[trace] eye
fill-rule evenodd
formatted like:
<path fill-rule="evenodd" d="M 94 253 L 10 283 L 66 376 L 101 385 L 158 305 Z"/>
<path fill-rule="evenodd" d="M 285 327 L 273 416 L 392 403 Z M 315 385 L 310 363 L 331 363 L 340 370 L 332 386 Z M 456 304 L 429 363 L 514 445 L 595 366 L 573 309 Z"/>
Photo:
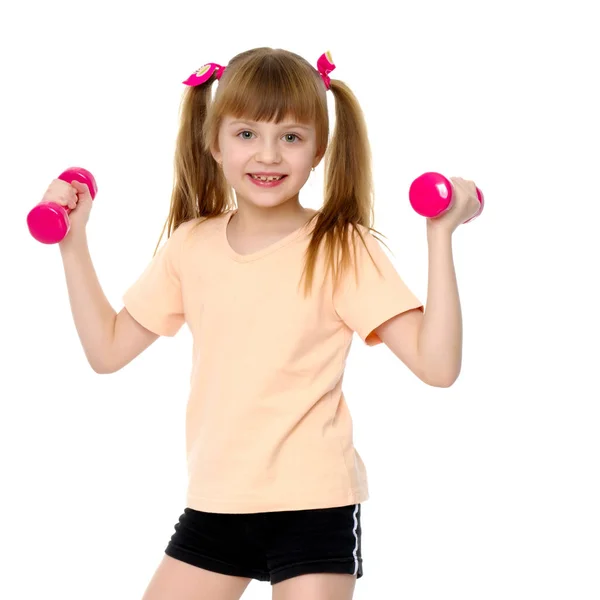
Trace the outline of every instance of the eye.
<path fill-rule="evenodd" d="M 251 138 L 244 135 L 245 134 L 255 135 L 250 130 L 245 130 L 240 132 L 237 136 L 238 137 L 242 136 L 242 138 L 240 139 L 246 140 L 250 140 Z M 292 133 L 289 133 L 284 135 L 284 137 L 290 137 L 294 138 L 299 141 L 301 141 L 301 138 L 296 134 Z"/>

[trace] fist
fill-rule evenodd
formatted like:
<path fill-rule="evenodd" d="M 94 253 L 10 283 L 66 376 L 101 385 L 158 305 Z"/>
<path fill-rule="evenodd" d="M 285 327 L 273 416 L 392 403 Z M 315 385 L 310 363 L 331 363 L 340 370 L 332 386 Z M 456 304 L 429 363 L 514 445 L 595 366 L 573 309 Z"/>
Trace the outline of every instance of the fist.
<path fill-rule="evenodd" d="M 42 202 L 52 202 L 67 207 L 72 210 L 75 209 L 78 201 L 77 189 L 73 186 L 64 181 L 59 179 L 56 179 L 51 182 L 42 199 Z"/>
<path fill-rule="evenodd" d="M 450 177 L 449 179 L 453 188 L 452 195 L 453 201 L 451 207 L 440 216 L 429 220 L 430 221 L 448 228 L 453 231 L 461 224 L 470 219 L 479 211 L 481 204 L 478 198 L 475 182 L 457 177 Z"/>
<path fill-rule="evenodd" d="M 42 199 L 42 202 L 53 202 L 69 209 L 70 230 L 63 240 L 77 236 L 84 230 L 88 220 L 93 201 L 88 186 L 75 180 L 70 184 L 60 179 L 56 179 L 51 182 Z"/>

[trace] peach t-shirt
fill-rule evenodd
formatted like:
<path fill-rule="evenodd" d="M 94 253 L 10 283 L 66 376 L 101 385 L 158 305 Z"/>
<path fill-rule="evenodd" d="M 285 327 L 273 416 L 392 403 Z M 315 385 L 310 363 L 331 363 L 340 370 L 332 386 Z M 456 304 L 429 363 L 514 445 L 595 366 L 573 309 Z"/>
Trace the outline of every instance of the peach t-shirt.
<path fill-rule="evenodd" d="M 186 442 L 188 473 L 187 506 L 197 510 L 226 513 L 245 513 L 334 507 L 360 503 L 369 498 L 366 468 L 353 443 L 352 419 L 341 386 L 354 331 L 368 346 L 382 343 L 372 330 L 395 315 L 423 305 L 401 279 L 380 244 L 366 228 L 360 228 L 383 275 L 379 275 L 359 238 L 358 243 L 358 286 L 352 268 L 347 271 L 343 286 L 333 294 L 333 282 L 324 276 L 325 266 L 321 255 L 317 261 L 312 292 L 305 300 L 299 282 L 313 225 L 309 223 L 262 250 L 241 256 L 227 242 L 226 227 L 235 210 L 213 218 L 192 220 L 181 225 L 166 241 L 137 281 L 124 294 L 124 304 L 133 317 L 146 328 L 160 335 L 174 336 L 185 322 L 193 335 L 192 371 L 186 419 Z"/>

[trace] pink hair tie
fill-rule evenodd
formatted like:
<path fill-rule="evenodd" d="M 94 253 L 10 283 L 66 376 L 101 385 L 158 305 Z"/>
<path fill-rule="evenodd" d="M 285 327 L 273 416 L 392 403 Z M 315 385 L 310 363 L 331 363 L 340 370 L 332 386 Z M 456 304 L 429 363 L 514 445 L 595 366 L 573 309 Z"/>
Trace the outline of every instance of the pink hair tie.
<path fill-rule="evenodd" d="M 204 83 L 215 73 L 216 78 L 220 79 L 226 67 L 215 63 L 207 63 L 187 78 L 183 83 L 189 86 L 197 86 Z M 320 56 L 317 62 L 317 68 L 323 80 L 327 90 L 330 90 L 330 77 L 327 75 L 335 69 L 335 65 L 332 59 L 331 53 L 328 51 Z"/>
<path fill-rule="evenodd" d="M 330 88 L 330 77 L 327 75 L 335 69 L 335 65 L 332 58 L 331 53 L 328 51 L 320 56 L 317 62 L 317 67 L 320 74 L 325 84 L 327 90 L 331 89 Z"/>
<path fill-rule="evenodd" d="M 213 63 L 207 63 L 188 77 L 189 78 L 182 83 L 189 86 L 197 86 L 204 83 L 215 73 L 217 79 L 220 79 L 226 67 Z"/>

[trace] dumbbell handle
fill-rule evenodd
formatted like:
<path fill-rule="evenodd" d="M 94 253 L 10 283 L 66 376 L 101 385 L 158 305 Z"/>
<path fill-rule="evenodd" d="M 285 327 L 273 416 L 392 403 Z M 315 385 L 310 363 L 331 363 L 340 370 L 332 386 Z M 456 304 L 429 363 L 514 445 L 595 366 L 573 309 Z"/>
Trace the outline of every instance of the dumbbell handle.
<path fill-rule="evenodd" d="M 52 244 L 62 241 L 69 231 L 70 227 L 69 215 L 72 210 L 67 206 L 63 206 L 55 202 L 42 201 L 30 210 L 27 216 L 27 225 L 32 236 L 41 243 Z M 92 173 L 82 167 L 70 167 L 57 177 L 70 184 L 75 180 L 88 186 L 92 200 L 97 195 L 97 185 Z"/>
<path fill-rule="evenodd" d="M 453 186 L 449 179 L 437 172 L 427 172 L 415 179 L 412 183 L 409 190 L 409 198 L 411 205 L 416 212 L 422 216 L 430 218 L 434 218 L 439 216 L 448 210 L 453 204 Z M 467 223 L 481 214 L 484 206 L 484 196 L 480 189 L 476 188 L 477 193 L 480 203 L 480 207 L 476 214 L 464 222 Z"/>

